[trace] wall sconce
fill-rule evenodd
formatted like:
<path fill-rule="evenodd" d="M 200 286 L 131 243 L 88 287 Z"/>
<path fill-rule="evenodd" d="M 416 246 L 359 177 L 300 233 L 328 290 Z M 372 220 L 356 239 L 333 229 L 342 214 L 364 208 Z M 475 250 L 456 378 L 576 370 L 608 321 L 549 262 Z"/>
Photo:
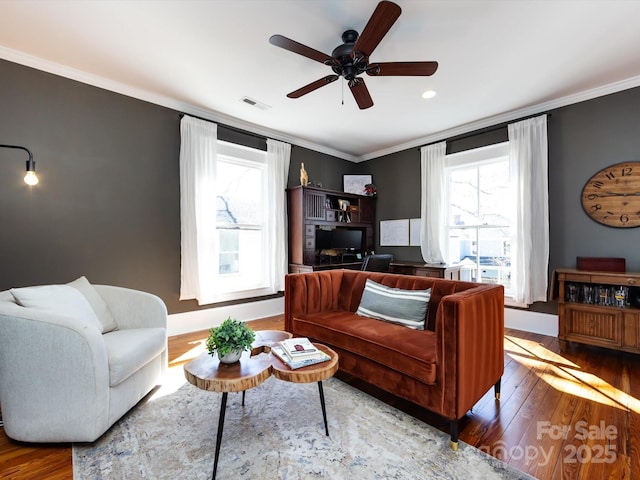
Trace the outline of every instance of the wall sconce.
<path fill-rule="evenodd" d="M 0 144 L 0 147 L 5 148 L 19 149 L 27 152 L 29 156 L 28 160 L 26 162 L 26 174 L 24 178 L 25 183 L 31 186 L 36 185 L 39 181 L 35 171 L 35 162 L 31 151 L 25 147 L 12 145 L 8 145 Z"/>

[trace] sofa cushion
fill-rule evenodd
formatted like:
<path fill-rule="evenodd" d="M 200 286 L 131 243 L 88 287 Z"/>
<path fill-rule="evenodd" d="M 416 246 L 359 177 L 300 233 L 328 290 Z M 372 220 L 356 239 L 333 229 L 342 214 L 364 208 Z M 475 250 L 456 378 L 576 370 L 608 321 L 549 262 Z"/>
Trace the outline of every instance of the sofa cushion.
<path fill-rule="evenodd" d="M 421 290 L 409 290 L 387 287 L 367 278 L 360 303 L 356 314 L 397 324 L 419 330 L 424 330 L 425 326 L 426 314 L 431 293 L 431 289 Z"/>
<path fill-rule="evenodd" d="M 107 353 L 109 367 L 110 383 L 111 388 L 119 384 L 156 357 L 165 349 L 166 341 L 166 328 L 142 328 L 135 329 L 116 330 L 103 335 Z"/>
<path fill-rule="evenodd" d="M 339 311 L 326 311 L 293 318 L 295 335 L 317 340 L 364 357 L 416 379 L 427 384 L 436 384 L 436 336 L 434 332 L 426 330 L 411 330 L 396 324 L 378 321 L 349 312 Z"/>
<path fill-rule="evenodd" d="M 101 324 L 101 333 L 107 333 L 116 329 L 117 329 L 117 324 L 105 302 L 90 282 L 83 276 L 67 284 L 82 293 L 89 303 Z"/>
<path fill-rule="evenodd" d="M 91 328 L 95 328 L 99 331 L 102 331 L 102 325 L 85 296 L 76 289 L 67 285 L 44 285 L 9 289 L 18 304 L 24 307 L 38 309 L 78 319 Z"/>

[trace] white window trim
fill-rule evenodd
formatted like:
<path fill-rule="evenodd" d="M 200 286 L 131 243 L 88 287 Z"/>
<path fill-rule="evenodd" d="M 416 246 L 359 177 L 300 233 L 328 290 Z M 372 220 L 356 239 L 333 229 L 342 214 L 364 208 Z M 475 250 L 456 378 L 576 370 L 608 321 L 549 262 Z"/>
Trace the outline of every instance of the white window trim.
<path fill-rule="evenodd" d="M 265 193 L 268 186 L 266 169 L 267 163 L 267 152 L 253 148 L 228 142 L 218 140 L 217 155 L 216 162 L 220 161 L 257 168 L 259 163 L 263 173 L 263 186 Z M 219 292 L 215 294 L 215 301 L 220 302 L 237 300 L 270 295 L 274 293 L 268 285 L 268 278 L 262 277 L 265 284 L 257 287 L 244 290 L 237 290 L 229 292 Z M 267 202 L 263 202 L 263 207 L 265 210 L 262 216 L 263 220 L 260 227 L 264 234 L 267 227 L 268 229 L 266 210 L 268 207 Z M 216 273 L 217 277 L 223 280 L 226 276 Z M 218 224 L 216 221 L 216 228 Z"/>

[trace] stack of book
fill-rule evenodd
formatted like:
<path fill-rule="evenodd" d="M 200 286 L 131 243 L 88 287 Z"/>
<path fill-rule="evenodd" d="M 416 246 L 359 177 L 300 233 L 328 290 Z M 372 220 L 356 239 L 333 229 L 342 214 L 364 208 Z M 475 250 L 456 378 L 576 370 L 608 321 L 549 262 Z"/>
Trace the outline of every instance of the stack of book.
<path fill-rule="evenodd" d="M 292 369 L 295 369 L 330 360 L 331 357 L 313 345 L 308 338 L 304 337 L 283 340 L 280 344 L 273 346 L 271 351 Z"/>

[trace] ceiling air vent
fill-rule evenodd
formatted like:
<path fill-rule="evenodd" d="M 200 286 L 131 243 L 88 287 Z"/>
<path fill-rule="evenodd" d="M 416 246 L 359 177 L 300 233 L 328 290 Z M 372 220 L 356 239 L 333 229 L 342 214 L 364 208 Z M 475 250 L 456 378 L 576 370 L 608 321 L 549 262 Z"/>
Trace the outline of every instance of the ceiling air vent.
<path fill-rule="evenodd" d="M 263 103 L 257 101 L 251 98 L 245 96 L 240 100 L 243 102 L 251 106 L 258 108 L 262 110 L 267 110 L 271 108 L 270 106 Z"/>

